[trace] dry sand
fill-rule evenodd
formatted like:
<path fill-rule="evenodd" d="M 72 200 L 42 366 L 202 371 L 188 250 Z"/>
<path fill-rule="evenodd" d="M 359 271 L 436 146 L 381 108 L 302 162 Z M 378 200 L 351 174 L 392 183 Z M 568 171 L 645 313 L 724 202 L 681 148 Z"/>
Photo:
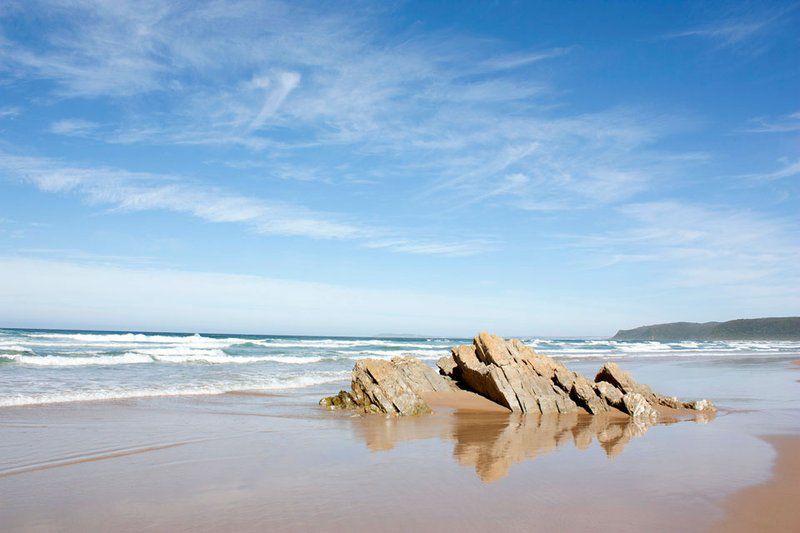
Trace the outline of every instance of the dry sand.
<path fill-rule="evenodd" d="M 467 412 L 504 413 L 510 413 L 510 410 L 475 393 L 461 390 L 463 391 L 439 392 L 429 392 L 422 395 L 424 400 L 436 411 L 440 411 L 443 409 L 451 409 L 456 411 Z"/>

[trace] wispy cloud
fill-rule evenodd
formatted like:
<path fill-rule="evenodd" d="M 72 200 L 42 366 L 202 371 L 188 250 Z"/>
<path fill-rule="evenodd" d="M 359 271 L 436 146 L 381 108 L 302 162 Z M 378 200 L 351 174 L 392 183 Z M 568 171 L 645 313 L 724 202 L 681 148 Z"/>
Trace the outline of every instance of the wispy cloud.
<path fill-rule="evenodd" d="M 756 133 L 785 133 L 800 132 L 800 111 L 773 119 L 762 117 L 751 120 L 752 125 L 744 129 L 743 132 Z"/>
<path fill-rule="evenodd" d="M 63 119 L 52 123 L 49 128 L 49 131 L 56 134 L 70 136 L 84 136 L 92 132 L 97 129 L 99 125 L 94 122 L 82 119 Z"/>
<path fill-rule="evenodd" d="M 6 106 L 4 107 L 0 107 L 0 120 L 7 119 L 12 119 L 20 115 L 21 111 L 20 107 L 14 106 Z"/>
<path fill-rule="evenodd" d="M 484 240 L 471 240 L 460 242 L 442 242 L 410 241 L 406 239 L 391 239 L 387 240 L 378 240 L 367 242 L 365 247 L 377 249 L 388 249 L 400 252 L 421 255 L 441 255 L 455 257 L 461 257 L 475 255 L 496 249 L 496 246 Z"/>
<path fill-rule="evenodd" d="M 46 36 L 48 48 L 37 50 L 16 46 L 0 33 L 0 69 L 4 68 L 10 76 L 31 76 L 54 81 L 60 94 L 67 96 L 106 95 L 130 95 L 159 88 L 169 70 L 166 65 L 158 60 L 158 25 L 168 14 L 169 8 L 150 2 L 140 4 L 141 10 L 135 5 L 122 2 L 97 2 L 92 0 L 83 2 L 44 1 L 20 4 L 11 3 L 4 17 L 12 18 L 38 6 L 37 12 L 47 20 L 71 20 L 79 16 L 84 23 L 79 27 L 68 24 Z"/>
<path fill-rule="evenodd" d="M 744 175 L 740 178 L 763 181 L 767 181 L 776 180 L 798 176 L 800 176 L 800 160 L 793 161 L 784 162 L 783 166 L 777 170 L 770 172 Z"/>
<path fill-rule="evenodd" d="M 523 72 L 521 68 L 576 52 L 571 46 L 518 50 L 499 43 L 452 34 L 422 35 L 411 32 L 399 38 L 380 37 L 374 29 L 376 7 L 356 13 L 347 8 L 334 13 L 281 2 L 226 1 L 187 8 L 178 4 L 65 2 L 51 0 L 43 4 L 59 17 L 60 28 L 32 47 L 8 39 L 0 60 L 14 76 L 48 78 L 62 97 L 125 98 L 131 115 L 121 117 L 116 125 L 94 131 L 75 130 L 110 143 L 126 143 L 237 146 L 269 156 L 271 165 L 283 167 L 285 176 L 330 175 L 328 160 L 337 163 L 336 176 L 354 176 L 354 182 L 367 183 L 414 178 L 424 180 L 430 195 L 445 188 L 463 203 L 480 200 L 489 190 L 495 201 L 533 210 L 568 209 L 614 203 L 640 193 L 665 174 L 682 168 L 675 155 L 659 150 L 659 141 L 689 121 L 645 109 L 622 107 L 571 115 L 562 109 L 552 112 L 555 89 Z M 323 149 L 326 155 L 325 169 L 306 154 Z M 507 187 L 510 175 L 525 175 L 526 182 Z M 158 91 L 158 109 L 152 109 L 153 98 L 131 98 Z M 380 171 L 366 162 L 380 157 Z"/>
<path fill-rule="evenodd" d="M 657 279 L 666 286 L 744 290 L 787 290 L 800 285 L 800 229 L 793 219 L 766 215 L 747 210 L 709 206 L 702 206 L 671 201 L 628 204 L 618 210 L 629 224 L 628 228 L 612 233 L 576 237 L 579 247 L 594 250 L 602 258 L 615 257 L 613 264 L 646 261 L 651 263 L 654 271 L 659 273 Z"/>
<path fill-rule="evenodd" d="M 207 222 L 240 224 L 259 234 L 327 239 L 353 240 L 371 248 L 382 248 L 393 252 L 445 256 L 475 255 L 487 251 L 487 246 L 476 240 L 441 242 L 432 240 L 398 237 L 398 231 L 343 221 L 341 216 L 313 211 L 298 205 L 241 195 L 221 188 L 191 181 L 181 176 L 128 171 L 107 167 L 84 167 L 68 166 L 52 159 L 9 155 L 0 152 L 0 171 L 10 177 L 30 183 L 43 192 L 77 195 L 91 205 L 108 207 L 115 211 L 136 212 L 158 210 L 190 215 Z"/>
<path fill-rule="evenodd" d="M 634 108 L 615 108 L 610 110 L 573 116 L 551 118 L 546 116 L 508 117 L 492 120 L 480 113 L 466 112 L 457 119 L 470 125 L 460 128 L 469 132 L 461 137 L 462 145 L 448 148 L 434 158 L 423 160 L 439 177 L 432 191 L 450 190 L 472 201 L 481 201 L 489 196 L 504 199 L 511 205 L 527 210 L 550 211 L 596 207 L 624 201 L 646 190 L 665 176 L 674 176 L 678 170 L 694 160 L 682 154 L 660 150 L 658 145 L 662 139 L 691 125 L 691 120 Z M 444 122 L 450 117 L 442 117 L 443 122 L 437 129 L 451 131 L 458 128 L 457 124 Z"/>
<path fill-rule="evenodd" d="M 251 121 L 248 128 L 251 131 L 259 128 L 275 113 L 291 91 L 295 89 L 300 81 L 300 75 L 295 72 L 281 72 L 276 77 L 276 87 L 266 95 L 263 104 L 257 114 Z M 258 86 L 267 83 L 263 87 L 269 88 L 268 79 L 261 79 L 256 82 Z"/>
<path fill-rule="evenodd" d="M 764 35 L 769 30 L 785 22 L 788 14 L 797 8 L 797 4 L 782 7 L 753 10 L 746 10 L 740 9 L 736 12 L 716 21 L 700 26 L 667 34 L 662 37 L 669 39 L 686 38 L 696 38 L 705 39 L 722 48 L 731 48 L 740 46 L 747 42 Z"/>
<path fill-rule="evenodd" d="M 553 58 L 564 56 L 570 52 L 572 48 L 566 47 L 561 47 L 531 52 L 510 54 L 500 56 L 485 60 L 482 64 L 483 67 L 490 70 L 504 70 L 517 68 L 529 65 Z"/>
<path fill-rule="evenodd" d="M 369 231 L 356 225 L 334 221 L 323 215 L 296 206 L 256 199 L 231 193 L 218 188 L 188 183 L 178 176 L 133 172 L 106 167 L 80 167 L 66 166 L 50 159 L 5 155 L 0 155 L 0 168 L 15 178 L 25 180 L 45 192 L 79 195 L 91 204 L 111 207 L 123 211 L 165 210 L 191 215 L 209 222 L 245 224 L 256 232 L 264 234 L 346 239 L 367 236 Z"/>

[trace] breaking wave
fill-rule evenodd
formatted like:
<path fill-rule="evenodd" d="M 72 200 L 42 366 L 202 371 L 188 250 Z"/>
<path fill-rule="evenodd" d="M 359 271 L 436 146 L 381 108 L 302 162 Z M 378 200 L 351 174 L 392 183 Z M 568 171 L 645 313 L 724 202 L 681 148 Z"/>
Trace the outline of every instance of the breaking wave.
<path fill-rule="evenodd" d="M 118 355 L 76 356 L 45 356 L 10 354 L 0 354 L 0 359 L 5 359 L 22 365 L 46 367 L 125 365 L 155 363 L 164 363 L 179 364 L 183 363 L 212 364 L 249 364 L 263 362 L 271 362 L 283 364 L 311 364 L 321 362 L 323 357 L 285 356 L 230 356 L 219 350 L 208 350 L 203 353 L 194 352 L 190 353 L 173 353 L 164 349 L 161 353 L 129 352 Z"/>
<path fill-rule="evenodd" d="M 37 394 L 23 394 L 0 397 L 0 407 L 35 405 L 106 400 L 120 400 L 156 397 L 185 396 L 216 395 L 232 392 L 253 390 L 257 391 L 286 390 L 313 386 L 343 380 L 349 376 L 349 372 L 320 372 L 307 375 L 295 376 L 284 379 L 272 379 L 242 383 L 220 383 L 196 386 L 181 385 L 177 386 L 140 388 L 134 389 L 116 388 L 82 391 L 58 392 L 44 392 Z"/>

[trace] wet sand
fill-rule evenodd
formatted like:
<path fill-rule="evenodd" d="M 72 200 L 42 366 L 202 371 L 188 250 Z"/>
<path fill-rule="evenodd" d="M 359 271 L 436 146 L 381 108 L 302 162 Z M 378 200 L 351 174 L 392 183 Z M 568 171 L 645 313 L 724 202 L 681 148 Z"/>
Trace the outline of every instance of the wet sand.
<path fill-rule="evenodd" d="M 741 490 L 728 499 L 725 506 L 726 515 L 719 523 L 714 525 L 713 531 L 740 533 L 756 531 L 763 532 L 781 532 L 800 531 L 800 455 L 800 436 L 792 435 L 781 435 L 764 437 L 775 449 L 777 454 L 771 478 L 764 483 Z"/>
<path fill-rule="evenodd" d="M 621 531 L 704 531 L 725 518 L 728 499 L 768 480 L 775 456 L 770 445 L 749 431 L 765 427 L 760 413 L 723 413 L 715 419 L 677 420 L 670 424 L 645 427 L 624 417 L 563 416 L 559 417 L 514 416 L 474 398 L 447 396 L 433 398 L 437 414 L 412 418 L 356 417 L 319 408 L 315 401 L 335 387 L 281 395 L 235 394 L 212 397 L 158 398 L 125 401 L 11 408 L 0 411 L 0 491 L 3 495 L 0 517 L 3 531 L 221 531 L 376 531 L 595 530 L 599 527 Z"/>

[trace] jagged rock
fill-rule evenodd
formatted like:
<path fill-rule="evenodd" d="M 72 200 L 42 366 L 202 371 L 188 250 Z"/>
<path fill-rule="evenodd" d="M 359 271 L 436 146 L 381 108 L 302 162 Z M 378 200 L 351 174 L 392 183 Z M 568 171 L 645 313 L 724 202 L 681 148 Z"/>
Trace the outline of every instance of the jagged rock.
<path fill-rule="evenodd" d="M 705 399 L 688 402 L 684 402 L 684 407 L 700 411 L 717 411 L 712 401 Z"/>
<path fill-rule="evenodd" d="M 437 362 L 437 366 L 441 375 L 451 378 L 455 381 L 459 381 L 459 374 L 458 367 L 452 355 L 441 357 Z"/>
<path fill-rule="evenodd" d="M 684 402 L 680 401 L 677 397 L 671 396 L 659 396 L 657 399 L 657 404 L 665 406 L 674 409 L 680 409 L 684 407 Z"/>
<path fill-rule="evenodd" d="M 604 381 L 610 383 L 620 390 L 624 394 L 633 393 L 637 393 L 643 396 L 647 401 L 656 401 L 656 394 L 651 390 L 649 386 L 641 384 L 635 381 L 629 373 L 619 368 L 617 364 L 612 362 L 604 364 L 599 371 L 595 378 L 595 382 L 599 382 Z"/>
<path fill-rule="evenodd" d="M 623 395 L 622 402 L 626 411 L 632 418 L 642 420 L 655 422 L 658 418 L 658 414 L 652 406 L 648 402 L 646 398 L 642 394 L 635 392 L 630 392 Z"/>
<path fill-rule="evenodd" d="M 475 346 L 463 345 L 453 348 L 452 354 L 462 380 L 471 390 L 495 402 L 507 407 L 509 406 L 508 396 L 514 395 L 503 373 L 495 366 L 491 367 L 483 364 L 477 357 Z"/>
<path fill-rule="evenodd" d="M 595 378 L 596 383 L 607 382 L 620 390 L 624 394 L 633 393 L 637 393 L 644 397 L 647 402 L 652 406 L 660 405 L 675 409 L 687 408 L 688 409 L 715 411 L 713 403 L 708 400 L 698 400 L 690 402 L 683 402 L 673 396 L 666 396 L 655 393 L 649 386 L 636 382 L 628 372 L 624 371 L 615 363 L 606 363 L 599 371 Z"/>
<path fill-rule="evenodd" d="M 431 409 L 419 394 L 426 392 L 442 392 L 453 390 L 451 384 L 430 367 L 418 359 L 407 357 L 395 357 L 390 361 L 375 359 L 366 359 L 358 361 L 353 369 L 352 380 L 352 397 L 356 405 L 365 411 L 401 415 L 414 415 L 431 413 Z"/>
<path fill-rule="evenodd" d="M 357 406 L 351 394 L 346 391 L 340 391 L 337 395 L 320 399 L 319 405 L 331 409 L 355 409 Z"/>
<path fill-rule="evenodd" d="M 574 400 L 576 404 L 582 407 L 592 414 L 599 414 L 608 411 L 608 404 L 605 399 L 600 397 L 595 390 L 592 383 L 585 376 L 575 373 L 575 377 L 570 392 L 570 397 Z"/>
<path fill-rule="evenodd" d="M 352 394 L 342 391 L 338 395 L 321 399 L 320 405 L 333 409 L 360 409 L 368 413 L 383 413 L 397 415 L 412 415 L 429 413 L 431 409 L 422 397 L 426 393 L 464 390 L 476 393 L 514 412 L 549 414 L 576 413 L 582 411 L 595 415 L 603 414 L 613 408 L 628 414 L 640 425 L 654 422 L 659 415 L 655 408 L 690 409 L 708 414 L 716 410 L 709 400 L 683 402 L 676 398 L 656 394 L 646 385 L 638 383 L 615 363 L 606 363 L 598 372 L 593 382 L 549 357 L 536 353 L 533 349 L 516 339 L 508 340 L 486 333 L 480 333 L 471 344 L 453 347 L 451 356 L 443 357 L 437 362 L 439 372 L 415 358 L 399 357 L 390 360 L 367 359 L 356 362 L 352 375 Z"/>
<path fill-rule="evenodd" d="M 602 398 L 609 406 L 616 408 L 620 410 L 624 410 L 623 399 L 623 393 L 613 385 L 604 381 L 595 383 L 594 387 L 597 392 L 598 396 Z"/>
<path fill-rule="evenodd" d="M 453 358 L 459 370 L 461 379 L 472 390 L 516 412 L 531 413 L 565 413 L 578 411 L 578 406 L 570 397 L 567 391 L 556 385 L 553 378 L 563 365 L 556 363 L 551 359 L 537 354 L 518 340 L 506 341 L 500 337 L 486 333 L 481 333 L 475 338 L 472 346 L 467 345 L 459 346 L 453 349 Z"/>

